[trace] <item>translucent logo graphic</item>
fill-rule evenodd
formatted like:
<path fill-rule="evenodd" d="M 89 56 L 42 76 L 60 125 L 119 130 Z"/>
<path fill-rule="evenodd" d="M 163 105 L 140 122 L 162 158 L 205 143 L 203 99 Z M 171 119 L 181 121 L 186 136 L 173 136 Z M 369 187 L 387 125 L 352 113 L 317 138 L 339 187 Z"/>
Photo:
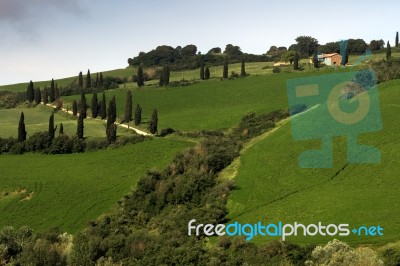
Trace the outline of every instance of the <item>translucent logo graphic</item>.
<path fill-rule="evenodd" d="M 321 149 L 315 150 L 307 150 L 301 153 L 298 158 L 299 166 L 303 168 L 329 168 L 333 166 L 332 139 L 337 136 L 347 136 L 347 159 L 349 163 L 379 163 L 381 159 L 380 151 L 375 147 L 358 143 L 358 136 L 363 133 L 376 132 L 382 130 L 382 125 L 376 77 L 374 71 L 370 69 L 329 74 L 288 80 L 286 85 L 291 119 L 291 127 L 293 138 L 297 141 L 321 139 Z M 361 57 L 359 61 L 366 59 Z"/>

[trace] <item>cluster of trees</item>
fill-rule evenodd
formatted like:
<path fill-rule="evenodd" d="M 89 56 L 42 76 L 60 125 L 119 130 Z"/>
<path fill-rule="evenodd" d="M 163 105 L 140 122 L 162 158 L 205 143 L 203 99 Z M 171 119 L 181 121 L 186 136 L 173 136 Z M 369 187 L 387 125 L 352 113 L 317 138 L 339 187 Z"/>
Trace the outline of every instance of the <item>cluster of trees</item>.
<path fill-rule="evenodd" d="M 264 55 L 247 54 L 242 52 L 240 47 L 231 44 L 227 44 L 223 52 L 221 48 L 217 47 L 211 49 L 205 54 L 198 53 L 196 45 L 191 44 L 183 47 L 179 46 L 175 48 L 165 45 L 160 46 L 148 52 L 140 52 L 138 56 L 128 59 L 129 66 L 161 66 L 168 65 L 173 70 L 194 69 L 200 67 L 202 63 L 210 65 L 222 65 L 226 61 L 233 63 L 240 62 L 244 58 L 247 62 L 262 61 L 269 61 L 268 57 Z"/>
<path fill-rule="evenodd" d="M 52 103 L 60 99 L 60 90 L 57 84 L 58 83 L 55 83 L 54 79 L 52 79 L 50 84 L 50 88 L 44 88 L 42 92 L 37 86 L 35 89 L 32 79 L 29 83 L 27 87 L 26 96 L 26 100 L 31 103 L 34 102 L 39 105 L 42 101 L 45 104 L 50 103 L 48 102 Z"/>

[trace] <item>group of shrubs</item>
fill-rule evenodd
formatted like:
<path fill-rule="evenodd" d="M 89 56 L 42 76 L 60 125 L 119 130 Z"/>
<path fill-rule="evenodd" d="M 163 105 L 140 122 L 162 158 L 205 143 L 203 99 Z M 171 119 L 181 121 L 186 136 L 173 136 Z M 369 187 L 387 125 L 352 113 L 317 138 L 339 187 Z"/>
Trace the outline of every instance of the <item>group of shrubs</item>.
<path fill-rule="evenodd" d="M 26 152 L 37 152 L 47 154 L 62 154 L 79 153 L 87 151 L 92 151 L 112 147 L 112 148 L 144 141 L 145 137 L 141 135 L 123 136 L 118 137 L 116 141 L 111 144 L 108 142 L 106 138 L 84 139 L 80 139 L 75 136 L 72 137 L 64 134 L 60 134 L 52 139 L 47 131 L 40 132 L 36 132 L 25 141 L 21 142 L 14 138 L 0 138 L 0 154 L 22 154 Z"/>

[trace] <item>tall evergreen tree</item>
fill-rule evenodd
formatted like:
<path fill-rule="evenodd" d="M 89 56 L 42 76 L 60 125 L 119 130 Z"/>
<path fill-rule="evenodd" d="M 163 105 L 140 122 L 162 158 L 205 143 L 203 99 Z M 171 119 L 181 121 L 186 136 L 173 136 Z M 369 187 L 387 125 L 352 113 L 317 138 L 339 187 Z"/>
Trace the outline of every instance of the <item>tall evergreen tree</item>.
<path fill-rule="evenodd" d="M 396 32 L 395 45 L 396 48 L 398 48 L 399 42 L 399 34 L 400 33 Z"/>
<path fill-rule="evenodd" d="M 243 57 L 241 64 L 241 75 L 240 73 L 241 77 L 245 77 L 246 75 L 245 66 L 245 62 Z"/>
<path fill-rule="evenodd" d="M 106 133 L 107 139 L 110 144 L 116 140 L 116 130 L 117 128 L 115 124 L 116 116 L 116 109 L 115 96 L 113 96 L 112 100 L 110 100 L 108 108 L 107 116 Z"/>
<path fill-rule="evenodd" d="M 137 104 L 135 112 L 135 124 L 136 126 L 140 124 L 141 123 L 141 119 L 142 109 L 140 105 L 138 104 Z"/>
<path fill-rule="evenodd" d="M 98 93 L 94 92 L 92 97 L 91 106 L 92 117 L 95 118 L 98 116 L 98 99 L 97 94 Z"/>
<path fill-rule="evenodd" d="M 153 109 L 152 117 L 150 122 L 150 126 L 149 129 L 151 134 L 155 134 L 157 132 L 158 120 L 158 116 L 157 109 Z"/>
<path fill-rule="evenodd" d="M 34 96 L 35 102 L 36 104 L 40 104 L 41 100 L 41 92 L 39 88 L 35 88 L 34 92 Z"/>
<path fill-rule="evenodd" d="M 60 135 L 64 134 L 64 132 L 63 123 L 60 123 L 59 134 Z"/>
<path fill-rule="evenodd" d="M 205 67 L 204 79 L 207 80 L 210 78 L 210 72 L 209 67 Z"/>
<path fill-rule="evenodd" d="M 167 65 L 165 66 L 164 67 L 163 73 L 164 75 L 164 86 L 168 86 L 170 79 L 170 69 L 168 65 Z"/>
<path fill-rule="evenodd" d="M 130 90 L 128 90 L 126 98 L 126 102 L 125 117 L 125 123 L 129 123 L 132 119 L 132 95 Z"/>
<path fill-rule="evenodd" d="M 42 96 L 42 100 L 45 105 L 48 104 L 48 88 L 46 87 L 44 87 Z"/>
<path fill-rule="evenodd" d="M 294 55 L 293 69 L 296 70 L 300 69 L 299 68 L 299 55 L 297 51 L 296 51 Z"/>
<path fill-rule="evenodd" d="M 107 116 L 106 101 L 105 93 L 103 91 L 102 98 L 100 105 L 100 115 L 101 119 L 105 120 Z"/>
<path fill-rule="evenodd" d="M 226 79 L 228 78 L 228 62 L 226 61 L 224 62 L 223 71 L 223 78 Z"/>
<path fill-rule="evenodd" d="M 18 141 L 21 142 L 25 141 L 26 139 L 27 131 L 26 133 L 24 119 L 24 114 L 25 113 L 21 112 L 19 123 L 18 130 Z"/>
<path fill-rule="evenodd" d="M 200 79 L 203 80 L 205 79 L 205 71 L 204 62 L 202 62 L 200 68 Z"/>
<path fill-rule="evenodd" d="M 164 72 L 164 68 L 160 74 L 159 81 L 159 87 L 165 86 L 164 85 L 164 81 L 165 77 Z"/>
<path fill-rule="evenodd" d="M 30 81 L 27 88 L 27 94 L 26 92 L 27 98 L 27 99 L 29 102 L 33 102 L 35 98 L 34 93 L 34 86 L 32 81 Z"/>
<path fill-rule="evenodd" d="M 50 139 L 54 139 L 55 135 L 56 128 L 54 128 L 54 115 L 53 112 L 50 116 L 49 121 L 49 125 L 48 132 Z"/>
<path fill-rule="evenodd" d="M 315 51 L 313 57 L 313 64 L 315 68 L 318 68 L 319 66 L 318 54 L 317 51 Z"/>
<path fill-rule="evenodd" d="M 83 77 L 82 72 L 79 72 L 78 79 L 78 85 L 79 89 L 83 89 Z"/>
<path fill-rule="evenodd" d="M 88 69 L 86 77 L 86 87 L 87 89 L 92 87 L 91 80 L 90 70 Z"/>
<path fill-rule="evenodd" d="M 76 99 L 75 101 L 74 99 L 72 108 L 73 116 L 77 116 L 78 107 Z"/>
<path fill-rule="evenodd" d="M 388 61 L 391 57 L 391 47 L 389 41 L 387 43 L 386 58 Z"/>
<path fill-rule="evenodd" d="M 52 79 L 51 82 L 49 94 L 49 98 L 50 102 L 51 103 L 55 101 L 55 86 L 54 79 Z"/>
<path fill-rule="evenodd" d="M 77 126 L 77 130 L 76 134 L 78 138 L 79 139 L 83 139 L 84 133 L 84 118 L 81 113 L 78 118 Z"/>
<path fill-rule="evenodd" d="M 137 81 L 137 85 L 140 87 L 144 85 L 144 81 L 143 70 L 141 66 L 138 67 L 138 68 L 136 80 Z"/>
<path fill-rule="evenodd" d="M 99 75 L 99 80 L 98 87 L 101 88 L 103 87 L 103 76 L 101 71 Z"/>
<path fill-rule="evenodd" d="M 87 104 L 85 95 L 82 89 L 81 93 L 80 108 L 80 115 L 82 115 L 84 119 L 85 118 L 87 117 Z"/>

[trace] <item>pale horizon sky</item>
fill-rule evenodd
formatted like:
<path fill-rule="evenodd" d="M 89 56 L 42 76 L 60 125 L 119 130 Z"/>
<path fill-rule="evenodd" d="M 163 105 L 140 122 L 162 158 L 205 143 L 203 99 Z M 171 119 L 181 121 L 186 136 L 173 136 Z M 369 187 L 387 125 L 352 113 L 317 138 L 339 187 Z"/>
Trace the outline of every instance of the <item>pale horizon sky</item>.
<path fill-rule="evenodd" d="M 264 54 L 272 45 L 289 47 L 297 36 L 306 35 L 316 38 L 320 44 L 352 38 L 362 38 L 368 43 L 373 39 L 381 39 L 394 45 L 395 33 L 400 29 L 398 20 L 400 9 L 400 1 L 386 1 L 382 3 L 368 0 L 357 3 L 343 0 L 332 1 L 328 3 L 321 1 L 275 1 L 251 0 L 247 1 L 175 0 L 166 1 L 158 0 L 139 1 L 119 0 L 110 1 L 100 0 L 0 0 L 0 33 L 2 37 L 0 44 L 0 85 L 24 82 L 55 79 L 77 75 L 82 70 L 85 74 L 88 68 L 92 73 L 127 67 L 127 59 L 138 55 L 141 50 L 147 52 L 160 45 L 183 46 L 194 43 L 203 54 L 213 47 L 219 47 L 223 50 L 228 43 L 240 46 L 244 53 Z"/>

